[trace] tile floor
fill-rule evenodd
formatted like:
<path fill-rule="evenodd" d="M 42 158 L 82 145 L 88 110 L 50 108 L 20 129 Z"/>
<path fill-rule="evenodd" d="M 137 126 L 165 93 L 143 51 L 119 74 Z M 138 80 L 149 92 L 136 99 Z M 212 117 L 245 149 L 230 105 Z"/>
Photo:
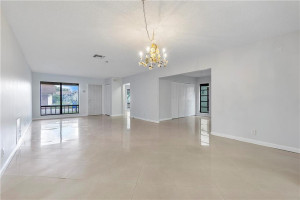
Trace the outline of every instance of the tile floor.
<path fill-rule="evenodd" d="M 300 199 L 300 154 L 273 149 L 209 135 L 209 121 L 203 118 L 191 117 L 161 122 L 160 124 L 147 122 L 140 120 L 120 117 L 112 118 L 105 116 L 91 116 L 89 117 L 47 120 L 34 121 L 26 136 L 24 142 L 7 169 L 1 180 L 1 199 L 73 199 L 179 199 L 183 200 L 196 199 L 258 199 L 284 199 L 293 200 Z"/>

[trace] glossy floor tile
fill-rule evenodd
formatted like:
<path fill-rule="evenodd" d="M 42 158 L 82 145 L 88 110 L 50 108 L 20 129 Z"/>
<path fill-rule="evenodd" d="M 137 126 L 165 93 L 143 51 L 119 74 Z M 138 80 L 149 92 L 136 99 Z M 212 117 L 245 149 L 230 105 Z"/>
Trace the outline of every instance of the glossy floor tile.
<path fill-rule="evenodd" d="M 165 121 L 158 124 L 125 117 L 92 116 L 87 117 L 33 121 L 31 126 L 21 147 L 15 155 L 1 179 L 1 199 L 106 199 L 180 199 L 184 200 L 195 199 L 252 199 L 257 200 L 280 199 L 300 199 L 300 158 L 299 154 L 274 149 L 217 137 L 210 135 L 210 123 L 209 119 L 197 117 L 190 117 L 173 120 Z"/>

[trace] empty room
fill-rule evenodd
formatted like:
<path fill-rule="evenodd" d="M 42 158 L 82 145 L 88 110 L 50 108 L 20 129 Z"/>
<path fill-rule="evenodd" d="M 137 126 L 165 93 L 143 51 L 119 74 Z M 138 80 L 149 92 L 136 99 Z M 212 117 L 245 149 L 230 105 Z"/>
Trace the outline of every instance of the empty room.
<path fill-rule="evenodd" d="M 147 0 L 125 1 L 35 1 L 1 0 L 1 32 L 0 127 L 1 169 L 0 200 L 70 199 L 117 200 L 198 200 L 202 199 L 225 200 L 300 200 L 300 1 L 161 1 Z"/>

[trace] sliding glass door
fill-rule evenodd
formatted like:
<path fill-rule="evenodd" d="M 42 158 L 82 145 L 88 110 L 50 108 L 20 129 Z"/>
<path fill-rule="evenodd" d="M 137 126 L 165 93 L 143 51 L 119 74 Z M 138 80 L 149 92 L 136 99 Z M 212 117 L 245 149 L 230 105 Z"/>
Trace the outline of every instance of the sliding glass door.
<path fill-rule="evenodd" d="M 40 112 L 41 116 L 48 115 L 71 114 L 75 113 L 79 113 L 79 84 L 73 83 L 69 83 L 47 82 L 41 82 L 40 85 Z"/>
<path fill-rule="evenodd" d="M 40 101 L 41 111 L 41 115 L 52 115 L 61 114 L 61 110 L 60 107 L 61 103 L 60 99 L 61 93 L 60 88 L 60 84 L 58 83 L 47 83 L 41 82 L 40 89 Z"/>
<path fill-rule="evenodd" d="M 77 84 L 67 84 L 63 83 L 61 87 L 62 87 L 62 114 L 68 114 L 79 113 L 79 85 Z"/>

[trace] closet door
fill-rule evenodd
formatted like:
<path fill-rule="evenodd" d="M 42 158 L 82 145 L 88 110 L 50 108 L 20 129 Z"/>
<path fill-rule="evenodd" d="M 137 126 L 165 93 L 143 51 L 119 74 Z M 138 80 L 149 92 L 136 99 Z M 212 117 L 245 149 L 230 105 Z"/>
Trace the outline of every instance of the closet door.
<path fill-rule="evenodd" d="M 107 101 L 106 96 L 106 89 L 107 91 L 106 85 L 103 85 L 103 94 L 102 92 L 103 96 L 103 99 L 102 97 L 103 101 L 103 114 L 106 115 L 107 115 L 107 106 L 106 108 L 107 104 L 106 106 L 107 102 L 105 101 Z"/>
<path fill-rule="evenodd" d="M 185 88 L 185 84 L 181 83 L 178 83 L 178 109 L 178 113 L 179 117 L 185 117 L 185 111 L 186 99 L 185 95 L 186 91 Z"/>
<path fill-rule="evenodd" d="M 106 111 L 107 113 L 106 109 L 107 111 L 106 106 L 106 87 L 107 86 L 103 85 L 103 94 L 102 92 L 103 98 L 102 97 L 103 103 L 103 107 L 102 108 L 104 116 L 105 115 L 107 114 Z"/>
<path fill-rule="evenodd" d="M 93 111 L 94 109 L 94 100 L 93 102 L 95 94 L 94 85 L 88 85 L 88 115 L 94 115 Z"/>
<path fill-rule="evenodd" d="M 179 117 L 178 112 L 178 83 L 172 82 L 171 85 L 171 106 L 172 114 L 172 118 L 177 118 Z"/>
<path fill-rule="evenodd" d="M 185 111 L 186 111 L 185 116 L 190 116 L 195 115 L 195 85 L 191 84 L 185 84 L 185 92 L 186 90 L 185 95 L 186 93 L 185 98 L 186 98 Z"/>
<path fill-rule="evenodd" d="M 111 91 L 111 85 L 106 85 L 107 89 L 106 92 L 106 96 L 107 102 L 106 100 L 107 104 L 107 115 L 111 115 L 111 100 L 112 102 L 111 98 L 111 94 L 112 96 Z"/>

